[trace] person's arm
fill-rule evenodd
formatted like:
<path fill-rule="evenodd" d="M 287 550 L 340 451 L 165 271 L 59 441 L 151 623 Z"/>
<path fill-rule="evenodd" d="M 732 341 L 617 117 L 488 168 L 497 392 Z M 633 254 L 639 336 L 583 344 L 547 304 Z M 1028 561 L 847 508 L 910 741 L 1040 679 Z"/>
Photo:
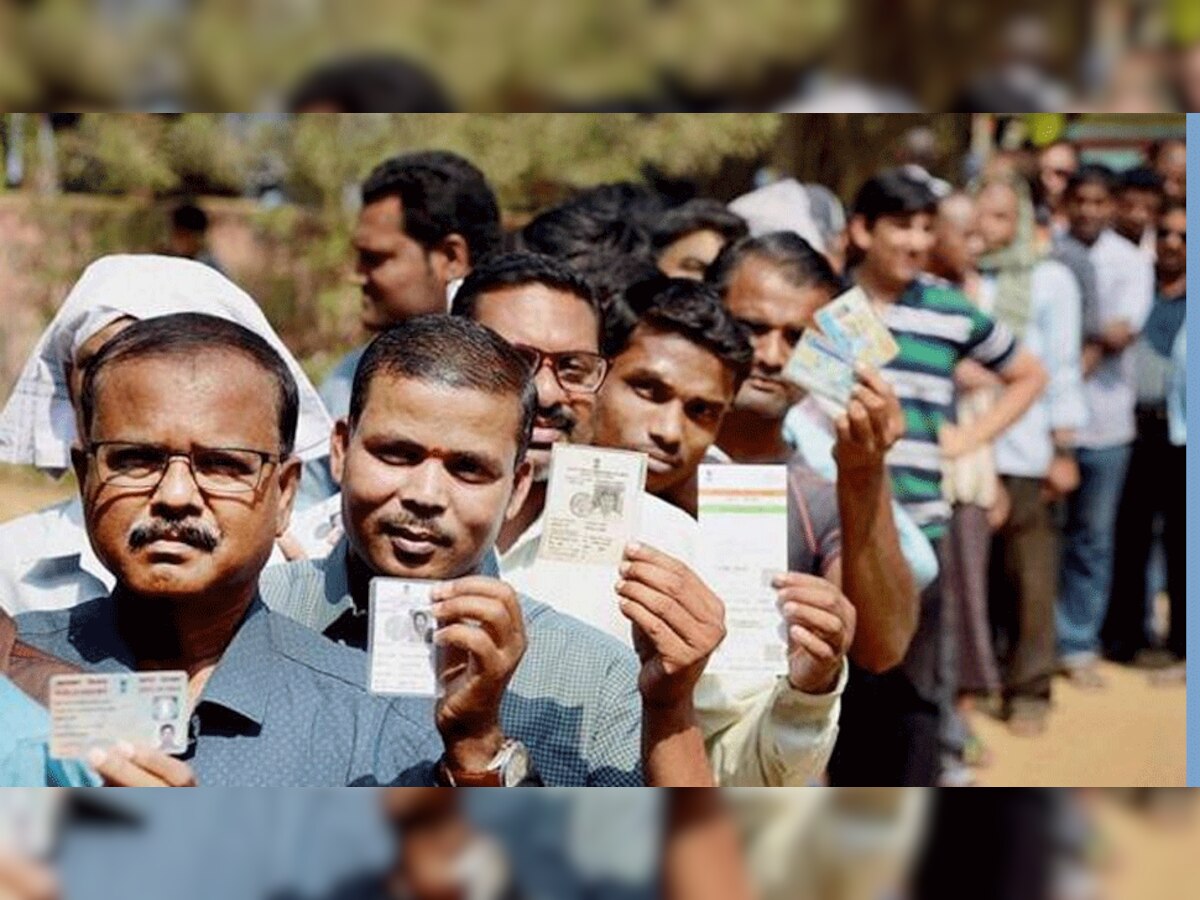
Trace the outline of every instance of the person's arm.
<path fill-rule="evenodd" d="M 1065 497 L 1078 487 L 1080 475 L 1073 448 L 1075 431 L 1087 423 L 1087 407 L 1083 391 L 1082 332 L 1082 301 L 1078 281 L 1065 266 L 1048 266 L 1040 279 L 1038 269 L 1034 274 L 1037 289 L 1045 292 L 1045 301 L 1037 319 L 1044 329 L 1043 342 L 1049 376 L 1046 398 L 1054 455 L 1045 479 L 1044 495 L 1051 500 Z"/>
<path fill-rule="evenodd" d="M 756 896 L 746 864 L 742 838 L 719 790 L 676 790 L 667 791 L 666 831 L 663 849 L 663 870 L 662 887 L 664 900 L 748 900 Z"/>
<path fill-rule="evenodd" d="M 1038 398 L 1047 385 L 1048 377 L 1045 369 L 1033 354 L 1026 349 L 1017 347 L 1010 360 L 998 373 L 1005 386 L 990 409 L 966 427 L 942 426 L 941 441 L 942 453 L 951 460 L 991 443 L 1000 434 L 1020 418 Z"/>
<path fill-rule="evenodd" d="M 1152 264 L 1143 254 L 1138 253 L 1135 262 L 1121 272 L 1121 281 L 1114 291 L 1123 301 L 1122 315 L 1104 322 L 1096 339 L 1105 354 L 1113 355 L 1121 353 L 1136 341 L 1144 326 L 1153 304 L 1154 288 L 1154 273 Z"/>
<path fill-rule="evenodd" d="M 841 559 L 825 575 L 847 595 L 859 617 L 849 658 L 871 672 L 881 672 L 900 664 L 915 633 L 919 610 L 919 594 L 901 547 L 892 511 L 892 492 L 885 461 L 886 454 L 905 429 L 900 405 L 890 385 L 877 373 L 864 367 L 845 415 L 836 421 L 837 439 L 834 452 L 838 467 L 837 490 L 842 546 Z"/>
<path fill-rule="evenodd" d="M 634 645 L 642 664 L 638 682 L 643 702 L 643 767 L 647 785 L 659 787 L 707 787 L 715 785 L 694 703 L 695 686 L 711 654 L 725 637 L 724 605 L 695 573 L 679 560 L 645 545 L 634 542 L 627 547 L 616 587 L 621 613 L 631 620 Z"/>

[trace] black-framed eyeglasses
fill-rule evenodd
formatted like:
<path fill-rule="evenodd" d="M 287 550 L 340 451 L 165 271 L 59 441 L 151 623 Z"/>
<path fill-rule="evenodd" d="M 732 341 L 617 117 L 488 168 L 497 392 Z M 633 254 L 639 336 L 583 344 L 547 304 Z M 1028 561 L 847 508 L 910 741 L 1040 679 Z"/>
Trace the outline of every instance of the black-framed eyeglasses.
<path fill-rule="evenodd" d="M 531 377 L 535 376 L 547 363 L 562 389 L 569 392 L 596 393 L 603 383 L 608 370 L 608 361 L 601 355 L 585 351 L 570 351 L 555 353 L 547 353 L 525 344 L 513 344 L 514 347 L 528 363 Z"/>
<path fill-rule="evenodd" d="M 95 461 L 98 474 L 102 483 L 110 486 L 153 490 L 157 488 L 172 461 L 177 458 L 186 460 L 195 483 L 202 492 L 213 494 L 236 494 L 257 491 L 266 466 L 282 461 L 282 455 L 252 449 L 195 447 L 187 452 L 176 452 L 151 444 L 111 441 L 91 442 L 86 451 Z"/>

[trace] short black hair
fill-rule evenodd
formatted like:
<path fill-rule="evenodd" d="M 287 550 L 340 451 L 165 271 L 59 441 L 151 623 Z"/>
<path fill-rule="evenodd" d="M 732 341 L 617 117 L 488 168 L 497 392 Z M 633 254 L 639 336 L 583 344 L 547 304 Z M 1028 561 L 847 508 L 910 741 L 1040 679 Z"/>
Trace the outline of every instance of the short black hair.
<path fill-rule="evenodd" d="M 329 105 L 344 113 L 404 112 L 419 113 L 453 112 L 453 107 L 443 89 L 427 71 L 407 59 L 389 54 L 374 54 L 334 60 L 315 69 L 304 78 L 291 94 L 288 103 L 289 110 L 296 112 L 315 105 Z"/>
<path fill-rule="evenodd" d="M 1118 182 L 1115 173 L 1108 167 L 1102 164 L 1094 163 L 1083 164 L 1069 179 L 1065 191 L 1068 196 L 1073 194 L 1082 186 L 1088 184 L 1097 184 L 1102 186 L 1111 194 L 1115 192 Z"/>
<path fill-rule="evenodd" d="M 887 217 L 936 212 L 938 199 L 927 181 L 918 178 L 900 168 L 883 170 L 871 178 L 859 189 L 852 204 L 852 216 L 862 216 L 871 228 L 881 218 Z"/>
<path fill-rule="evenodd" d="M 737 387 L 749 375 L 754 354 L 746 333 L 728 311 L 716 289 L 711 285 L 690 279 L 671 278 L 661 274 L 630 286 L 611 305 L 605 321 L 602 351 L 606 357 L 613 358 L 626 351 L 639 324 L 680 335 L 714 354 L 734 373 Z"/>
<path fill-rule="evenodd" d="M 478 300 L 484 294 L 505 288 L 537 284 L 571 294 L 590 306 L 599 315 L 599 306 L 595 293 L 587 280 L 563 262 L 548 256 L 525 252 L 514 252 L 492 257 L 471 272 L 461 284 L 452 301 L 451 315 L 474 319 Z"/>
<path fill-rule="evenodd" d="M 596 186 L 539 214 L 521 229 L 517 239 L 519 248 L 569 261 L 600 251 L 652 256 L 648 222 L 662 211 L 664 201 L 649 188 L 624 182 Z"/>
<path fill-rule="evenodd" d="M 601 250 L 578 258 L 570 266 L 589 283 L 594 291 L 601 310 L 606 310 L 610 303 L 633 284 L 653 278 L 662 273 L 651 257 L 632 254 L 624 254 Z"/>
<path fill-rule="evenodd" d="M 1152 169 L 1147 167 L 1135 167 L 1121 173 L 1117 189 L 1118 193 L 1130 190 L 1139 190 L 1159 194 L 1163 192 L 1164 178 Z"/>
<path fill-rule="evenodd" d="M 351 426 L 359 420 L 366 405 L 373 380 L 380 374 L 513 398 L 520 406 L 517 459 L 518 463 L 525 457 L 537 409 L 537 393 L 528 362 L 520 353 L 494 331 L 466 318 L 436 314 L 412 317 L 377 335 L 367 347 L 357 366 L 352 385 L 349 412 Z"/>
<path fill-rule="evenodd" d="M 725 247 L 707 270 L 705 278 L 724 297 L 734 276 L 743 262 L 750 258 L 759 259 L 780 270 L 793 286 L 805 288 L 817 286 L 828 288 L 834 295 L 843 291 L 846 285 L 833 269 L 827 258 L 796 233 L 788 231 L 780 231 L 743 239 Z"/>
<path fill-rule="evenodd" d="M 271 375 L 276 384 L 276 401 L 280 442 L 279 451 L 283 457 L 290 456 L 294 447 L 299 411 L 298 389 L 294 377 L 281 356 L 263 337 L 243 326 L 229 320 L 205 314 L 188 312 L 173 314 L 135 321 L 105 343 L 85 367 L 80 399 L 82 424 L 85 434 L 80 437 L 84 444 L 94 418 L 97 385 L 104 371 L 119 362 L 158 357 L 193 357 L 204 352 L 219 351 L 240 354 Z"/>
<path fill-rule="evenodd" d="M 666 210 L 652 222 L 650 233 L 651 244 L 655 252 L 660 252 L 681 238 L 698 231 L 709 230 L 720 234 L 727 243 L 738 240 L 750 233 L 745 220 L 718 201 L 706 198 L 697 198 Z"/>
<path fill-rule="evenodd" d="M 185 202 L 176 206 L 171 213 L 171 219 L 172 227 L 181 231 L 203 234 L 208 230 L 209 220 L 205 211 L 193 202 Z"/>
<path fill-rule="evenodd" d="M 361 189 L 363 203 L 368 205 L 389 196 L 399 197 L 403 205 L 404 232 L 427 249 L 431 249 L 451 234 L 461 234 L 467 243 L 472 266 L 500 248 L 502 240 L 500 213 L 496 197 L 481 171 L 466 159 L 449 151 L 421 151 L 392 157 L 375 167 L 364 182 Z"/>

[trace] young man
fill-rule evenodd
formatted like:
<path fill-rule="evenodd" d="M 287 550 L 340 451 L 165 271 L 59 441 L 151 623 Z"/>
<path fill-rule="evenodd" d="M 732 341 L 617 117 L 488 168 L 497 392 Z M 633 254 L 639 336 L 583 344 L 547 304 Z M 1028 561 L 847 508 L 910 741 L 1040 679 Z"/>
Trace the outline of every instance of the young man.
<path fill-rule="evenodd" d="M 482 771 L 479 740 L 492 726 L 498 697 L 517 660 L 512 659 L 451 687 L 437 707 L 436 724 L 445 734 L 443 749 L 429 704 L 408 697 L 389 700 L 366 693 L 363 654 L 340 648 L 266 608 L 258 596 L 257 579 L 289 517 L 301 466 L 293 454 L 298 408 L 296 385 L 280 356 L 254 332 L 222 319 L 196 314 L 177 314 L 136 322 L 104 345 L 85 371 L 80 394 L 80 443 L 72 452 L 90 541 L 97 556 L 117 580 L 112 595 L 61 612 L 29 613 L 17 619 L 23 640 L 86 670 L 104 672 L 183 670 L 188 674 L 191 711 L 187 750 L 179 759 L 145 747 L 96 748 L 86 760 L 108 783 L 132 786 L 210 784 L 238 786 L 326 786 L 403 781 L 433 783 L 435 764 L 446 773 Z M 457 629 L 444 643 L 465 650 L 475 645 Z"/>
<path fill-rule="evenodd" d="M 1058 649 L 1061 665 L 1080 686 L 1094 689 L 1104 686 L 1096 667 L 1100 645 L 1100 633 L 1109 600 L 1113 568 L 1113 536 L 1118 506 L 1135 434 L 1136 373 L 1133 346 L 1151 308 L 1154 281 L 1151 259 L 1110 229 L 1114 211 L 1114 180 L 1111 171 L 1101 166 L 1083 166 L 1070 183 L 1066 197 L 1071 229 L 1066 240 L 1085 248 L 1096 272 L 1096 304 L 1084 321 L 1085 342 L 1082 359 L 1088 423 L 1075 434 L 1081 485 L 1068 501 L 1060 595 L 1057 610 Z"/>
<path fill-rule="evenodd" d="M 994 460 L 1009 499 L 1009 514 L 992 541 L 989 593 L 993 615 L 999 626 L 1003 687 L 1003 715 L 1014 733 L 1033 736 L 1044 729 L 1055 668 L 1055 604 L 1058 584 L 1046 574 L 1058 572 L 1058 535 L 1055 508 L 1080 482 L 1074 447 L 1075 431 L 1086 423 L 1080 359 L 1082 310 L 1080 285 L 1068 267 L 1038 253 L 1035 243 L 1032 205 L 1013 182 L 990 181 L 977 194 L 977 228 L 986 253 L 980 258 L 981 281 L 980 306 L 1008 325 L 1029 351 L 1037 356 L 1050 376 L 1046 392 L 1020 419 L 994 442 Z M 983 381 L 999 382 L 988 372 Z"/>
<path fill-rule="evenodd" d="M 323 464 L 328 455 L 328 435 L 332 424 L 311 382 L 268 322 L 256 301 L 217 271 L 194 261 L 161 256 L 132 254 L 102 257 L 87 267 L 40 338 L 0 416 L 0 462 L 31 466 L 58 478 L 71 466 L 70 449 L 78 438 L 79 396 L 85 367 L 107 341 L 138 320 L 185 312 L 203 313 L 236 322 L 264 338 L 284 361 L 297 385 L 300 406 L 294 453 L 304 462 Z M 87 539 L 79 496 L 0 525 L 0 607 L 11 613 L 63 609 L 106 596 L 114 586 L 113 576 L 96 557 Z"/>
<path fill-rule="evenodd" d="M 871 178 L 857 194 L 850 222 L 851 239 L 863 257 L 854 277 L 901 346 L 901 353 L 880 373 L 893 386 L 904 413 L 905 432 L 887 456 L 894 493 L 935 545 L 945 533 L 950 509 L 942 494 L 942 463 L 991 442 L 1031 405 L 1045 385 L 1045 372 L 1030 352 L 1018 349 L 1010 331 L 972 306 L 958 291 L 920 279 L 933 242 L 932 225 L 937 202 L 925 183 L 894 169 Z M 855 679 L 851 690 L 860 692 L 843 716 L 843 735 L 830 770 L 836 782 L 851 784 L 935 784 L 938 777 L 938 703 L 945 686 L 938 683 L 941 596 L 935 582 L 924 594 L 917 632 L 903 665 L 885 675 Z M 954 424 L 954 368 L 965 358 L 972 358 L 998 373 L 1005 385 L 990 411 L 966 428 Z"/>
<path fill-rule="evenodd" d="M 752 352 L 751 373 L 739 388 L 710 455 L 739 463 L 792 463 L 795 485 L 804 487 L 804 507 L 820 511 L 829 528 L 842 530 L 845 566 L 837 568 L 836 581 L 844 587 L 859 613 L 858 638 L 850 658 L 870 671 L 885 671 L 902 660 L 915 627 L 916 591 L 912 577 L 927 583 L 937 572 L 928 543 L 909 521 L 898 537 L 896 521 L 907 517 L 895 512 L 883 456 L 899 433 L 899 407 L 887 384 L 870 372 L 863 372 L 844 422 L 832 423 L 824 414 L 794 419 L 795 428 L 787 428 L 788 416 L 805 392 L 782 377 L 783 368 L 804 330 L 812 326 L 814 313 L 833 298 L 840 285 L 826 259 L 795 234 L 779 232 L 744 240 L 728 247 L 708 273 L 727 310 L 749 335 Z M 823 458 L 833 471 L 817 471 Z"/>
<path fill-rule="evenodd" d="M 1116 233 L 1132 243 L 1153 259 L 1154 255 L 1157 225 L 1164 198 L 1162 177 L 1149 168 L 1140 167 L 1128 170 L 1120 175 L 1116 191 L 1112 228 Z"/>
<path fill-rule="evenodd" d="M 698 469 L 749 370 L 753 355 L 744 335 L 711 286 L 659 277 L 629 287 L 606 316 L 604 350 L 613 367 L 599 393 L 592 421 L 594 445 L 644 452 L 648 458 L 647 491 L 696 516 Z M 776 697 L 791 701 L 787 724 L 793 731 L 790 783 L 798 783 L 806 765 L 808 780 L 817 777 L 828 759 L 836 729 L 843 663 L 855 635 L 856 615 L 840 590 L 842 553 L 833 485 L 826 485 L 815 499 L 804 472 L 793 469 L 789 482 L 792 495 L 787 573 L 776 582 L 781 620 L 786 630 L 788 669 L 786 678 L 747 679 L 743 683 L 708 673 L 698 684 L 698 708 L 714 757 L 725 750 L 718 739 L 725 731 L 745 730 L 750 722 L 739 722 L 739 698 Z"/>
<path fill-rule="evenodd" d="M 651 243 L 659 269 L 669 277 L 703 280 L 705 271 L 724 246 L 748 235 L 746 222 L 718 201 L 709 199 L 694 199 L 679 206 L 668 209 L 653 222 L 651 229 Z"/>
<path fill-rule="evenodd" d="M 655 745 L 670 732 L 658 724 L 673 711 L 671 696 L 687 694 L 692 673 L 675 670 L 676 657 L 647 657 L 640 680 L 633 655 L 615 641 L 541 603 L 520 597 L 506 583 L 481 574 L 503 525 L 523 505 L 533 477 L 527 451 L 537 403 L 526 359 L 490 330 L 461 318 L 426 316 L 409 319 L 373 341 L 362 358 L 353 389 L 349 416 L 337 423 L 333 441 L 333 473 L 340 485 L 346 536 L 327 559 L 272 568 L 261 579 L 267 604 L 334 640 L 365 650 L 368 642 L 368 593 L 371 579 L 378 576 L 438 580 L 434 615 L 443 626 L 452 613 L 481 622 L 484 630 L 463 631 L 462 640 L 485 671 L 501 670 L 515 658 L 513 682 L 495 699 L 498 718 L 481 738 L 484 752 L 501 765 L 505 733 L 524 742 L 546 783 L 557 785 L 641 784 L 639 727 L 644 728 L 648 781 L 653 784 L 688 784 L 689 767 Z M 452 625 L 438 629 L 436 644 L 459 629 Z M 706 775 L 702 749 L 698 749 L 699 771 Z"/>
<path fill-rule="evenodd" d="M 1158 666 L 1174 664 L 1185 657 L 1186 521 L 1186 448 L 1171 442 L 1168 426 L 1168 400 L 1171 389 L 1176 343 L 1186 324 L 1186 208 L 1179 201 L 1168 201 L 1157 223 L 1156 293 L 1144 330 L 1133 347 L 1137 385 L 1136 416 L 1137 430 L 1116 522 L 1113 582 L 1103 636 L 1106 655 L 1121 662 L 1139 661 Z M 1155 520 L 1162 516 L 1162 535 L 1167 567 L 1167 592 L 1170 599 L 1170 624 L 1165 652 L 1153 653 L 1146 630 L 1147 576 Z"/>
<path fill-rule="evenodd" d="M 501 246 L 500 214 L 496 198 L 481 172 L 466 159 L 446 151 L 424 151 L 392 157 L 377 166 L 362 184 L 362 206 L 351 241 L 356 257 L 355 279 L 362 292 L 361 326 L 369 333 L 377 333 L 411 316 L 447 311 L 451 289 L 484 257 Z M 321 398 L 334 418 L 346 415 L 355 369 L 366 345 L 347 353 L 321 385 Z"/>

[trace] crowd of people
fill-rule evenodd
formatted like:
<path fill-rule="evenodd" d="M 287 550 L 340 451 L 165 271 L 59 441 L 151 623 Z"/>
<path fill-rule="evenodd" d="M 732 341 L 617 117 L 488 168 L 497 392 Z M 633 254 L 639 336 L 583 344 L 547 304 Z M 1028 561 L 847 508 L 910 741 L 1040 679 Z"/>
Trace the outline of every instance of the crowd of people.
<path fill-rule="evenodd" d="M 1184 316 L 1186 224 L 1182 141 L 1153 146 L 1145 166 L 1116 174 L 1066 144 L 994 155 L 972 183 L 954 187 L 914 164 L 878 171 L 847 206 L 821 186 L 779 182 L 725 204 L 702 198 L 676 204 L 637 184 L 598 185 L 504 233 L 494 192 L 470 161 L 445 151 L 406 153 L 379 164 L 365 180 L 351 247 L 369 342 L 346 355 L 317 389 L 250 296 L 206 261 L 154 255 L 109 255 L 89 265 L 44 333 L 0 415 L 0 461 L 77 476 L 80 497 L 0 525 L 0 703 L 9 728 L 0 740 L 0 783 L 140 785 L 925 785 L 966 783 L 982 754 L 963 709 L 981 698 L 1019 734 L 1043 731 L 1056 675 L 1102 690 L 1101 655 L 1181 676 L 1184 647 Z M 789 568 L 772 579 L 780 623 L 780 670 L 735 676 L 706 668 L 730 628 L 722 600 L 699 574 L 698 474 L 702 464 L 787 466 Z M 192 708 L 185 753 L 119 744 L 71 762 L 48 757 L 45 700 L 54 673 L 185 670 Z M 647 462 L 637 530 L 618 565 L 565 567 L 541 555 L 552 447 L 563 442 L 639 452 Z M 858 364 L 853 394 L 836 415 L 784 375 L 790 356 L 819 311 L 851 286 L 860 287 L 900 348 L 879 370 Z M 378 576 L 432 581 L 439 696 L 378 696 L 367 689 L 370 584 Z M 1150 618 L 1156 538 L 1163 544 L 1171 627 L 1161 642 Z M 192 212 L 175 224 L 196 233 Z"/>

